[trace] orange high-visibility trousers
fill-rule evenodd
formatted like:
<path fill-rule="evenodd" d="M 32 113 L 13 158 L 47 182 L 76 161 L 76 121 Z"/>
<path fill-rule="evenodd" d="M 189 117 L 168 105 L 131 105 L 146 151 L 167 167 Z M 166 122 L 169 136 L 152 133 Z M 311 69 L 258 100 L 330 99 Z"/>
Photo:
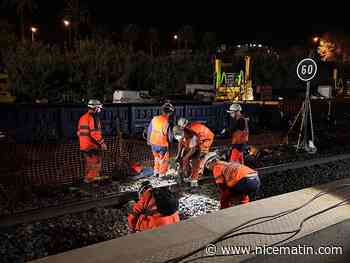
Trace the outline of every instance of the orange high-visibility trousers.
<path fill-rule="evenodd" d="M 96 178 L 96 177 L 100 176 L 102 168 L 102 157 L 100 153 L 96 152 L 97 153 L 84 153 L 85 167 L 85 177 L 84 181 L 87 183 L 93 182 Z"/>
<path fill-rule="evenodd" d="M 198 155 L 192 159 L 192 164 L 191 179 L 194 180 L 198 180 L 202 174 L 201 173 L 203 172 L 204 168 L 204 158 L 201 158 L 200 155 Z"/>
<path fill-rule="evenodd" d="M 169 161 L 169 153 L 168 151 L 164 153 L 165 152 L 157 151 L 152 151 L 154 158 L 154 174 L 158 174 L 162 176 L 166 175 L 167 171 L 168 171 Z"/>
<path fill-rule="evenodd" d="M 232 192 L 230 188 L 225 185 L 224 185 L 220 187 L 220 209 L 223 209 L 240 204 L 245 204 L 250 202 L 250 199 L 248 195 L 244 194 L 240 194 Z"/>

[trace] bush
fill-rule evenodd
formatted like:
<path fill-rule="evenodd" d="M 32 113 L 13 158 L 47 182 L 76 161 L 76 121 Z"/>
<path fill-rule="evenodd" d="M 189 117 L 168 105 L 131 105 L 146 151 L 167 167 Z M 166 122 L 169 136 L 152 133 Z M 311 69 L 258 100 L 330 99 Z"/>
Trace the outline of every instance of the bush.
<path fill-rule="evenodd" d="M 151 94 L 162 96 L 185 93 L 185 84 L 191 82 L 211 83 L 212 71 L 210 57 L 201 53 L 191 55 L 187 54 L 183 55 L 165 56 L 154 58 L 142 52 L 134 52 L 121 44 L 117 45 L 105 40 L 77 41 L 74 50 L 70 51 L 54 46 L 28 43 L 26 44 L 18 43 L 4 52 L 4 62 L 9 74 L 10 91 L 18 98 L 18 102 L 34 102 L 38 100 L 46 99 L 50 102 L 60 103 L 65 102 L 80 102 L 92 97 L 106 101 L 111 101 L 114 89 L 149 90 Z"/>

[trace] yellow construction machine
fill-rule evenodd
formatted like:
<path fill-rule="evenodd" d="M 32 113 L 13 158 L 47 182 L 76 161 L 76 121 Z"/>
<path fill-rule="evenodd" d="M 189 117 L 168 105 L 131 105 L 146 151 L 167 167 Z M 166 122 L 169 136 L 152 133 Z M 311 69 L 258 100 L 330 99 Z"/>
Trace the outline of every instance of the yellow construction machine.
<path fill-rule="evenodd" d="M 232 67 L 232 63 L 223 63 L 221 59 L 215 58 L 215 86 L 216 92 L 215 101 L 241 101 L 254 100 L 252 85 L 252 77 L 251 56 L 244 56 L 245 64 L 245 70 L 240 70 L 239 74 L 231 71 Z"/>

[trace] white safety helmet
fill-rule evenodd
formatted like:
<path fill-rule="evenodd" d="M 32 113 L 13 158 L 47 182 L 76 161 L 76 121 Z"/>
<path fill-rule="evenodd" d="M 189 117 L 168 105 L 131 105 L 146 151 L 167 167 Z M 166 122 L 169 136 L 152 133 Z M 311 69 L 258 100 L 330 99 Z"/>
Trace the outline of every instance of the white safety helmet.
<path fill-rule="evenodd" d="M 188 120 L 184 118 L 180 118 L 177 123 L 179 127 L 184 128 L 186 127 L 189 122 Z"/>
<path fill-rule="evenodd" d="M 163 112 L 167 114 L 171 114 L 170 115 L 174 113 L 175 109 L 175 108 L 171 103 L 167 102 L 165 103 L 161 106 L 162 113 Z"/>
<path fill-rule="evenodd" d="M 97 107 L 97 111 L 100 111 L 103 107 L 103 105 L 99 100 L 95 99 L 90 99 L 88 103 L 88 107 L 92 109 L 96 109 Z"/>
<path fill-rule="evenodd" d="M 174 138 L 178 141 L 180 141 L 184 136 L 184 131 L 181 127 L 177 126 L 174 126 L 173 129 Z"/>
<path fill-rule="evenodd" d="M 203 160 L 204 166 L 204 167 L 208 169 L 209 167 L 209 165 L 212 161 L 219 160 L 219 157 L 217 153 L 215 152 L 210 152 L 208 153 L 207 153 Z"/>
<path fill-rule="evenodd" d="M 235 103 L 233 104 L 228 108 L 230 109 L 226 111 L 229 113 L 234 113 L 232 112 L 242 111 L 242 108 L 240 104 Z"/>

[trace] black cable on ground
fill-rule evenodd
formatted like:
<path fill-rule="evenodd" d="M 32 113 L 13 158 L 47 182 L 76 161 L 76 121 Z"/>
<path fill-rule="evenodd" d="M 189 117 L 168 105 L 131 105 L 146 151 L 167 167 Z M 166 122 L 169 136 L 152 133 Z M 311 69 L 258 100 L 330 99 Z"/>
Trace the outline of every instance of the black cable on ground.
<path fill-rule="evenodd" d="M 210 243 L 210 244 L 214 244 L 220 241 L 220 239 L 228 235 L 245 228 L 259 224 L 276 219 L 285 215 L 293 212 L 305 206 L 311 202 L 319 197 L 321 193 L 319 193 L 316 195 L 311 199 L 307 202 L 301 206 L 293 209 L 287 210 L 271 216 L 259 217 L 248 221 L 234 228 L 229 230 L 219 237 L 211 242 Z M 166 261 L 165 263 L 179 262 L 183 259 L 193 255 L 206 248 L 208 246 L 206 245 L 199 248 L 194 251 L 190 252 L 190 254 L 183 255 L 183 256 Z M 254 224 L 248 225 L 246 225 L 250 223 L 259 220 L 267 218 L 271 218 Z"/>
<path fill-rule="evenodd" d="M 271 233 L 255 232 L 247 232 L 230 235 L 231 234 L 249 227 L 277 219 L 301 209 L 322 196 L 333 192 L 340 189 L 350 187 L 350 184 L 345 184 L 340 186 L 335 187 L 327 191 L 322 191 L 317 194 L 305 203 L 299 207 L 287 210 L 270 216 L 260 217 L 250 220 L 234 228 L 227 231 L 223 234 L 217 238 L 213 240 L 207 244 L 193 251 L 182 256 L 177 257 L 166 261 L 163 263 L 177 263 L 203 250 L 210 244 L 215 244 L 226 239 L 241 235 L 251 234 L 274 235 L 278 235 L 294 233 L 290 237 L 269 246 L 274 246 L 291 238 L 298 234 L 302 229 L 302 225 L 307 221 L 313 217 L 335 208 L 340 206 L 350 201 L 350 198 L 326 209 L 320 211 L 304 219 L 297 230 L 284 232 Z M 184 262 L 191 262 L 191 261 L 203 258 L 204 257 L 198 257 Z M 263 219 L 268 219 L 257 223 L 251 224 L 251 223 Z M 206 258 L 210 256 L 203 256 Z"/>
<path fill-rule="evenodd" d="M 255 234 L 262 235 L 278 235 L 294 233 L 290 236 L 285 239 L 281 240 L 270 245 L 267 247 L 272 247 L 280 244 L 292 238 L 298 234 L 302 229 L 303 224 L 313 217 L 341 206 L 345 204 L 350 202 L 350 198 L 349 198 L 344 201 L 340 202 L 335 205 L 313 214 L 310 216 L 302 220 L 300 224 L 298 229 L 292 231 L 280 232 L 271 233 L 261 232 L 245 232 L 236 234 L 226 237 L 221 241 L 223 241 L 227 239 L 243 235 Z M 220 255 L 205 256 L 201 256 L 184 261 L 182 262 L 184 263 L 193 262 L 200 259 L 209 258 L 221 257 L 234 256 L 238 256 L 236 255 L 229 255 L 218 254 Z M 255 253 L 255 250 L 252 250 L 248 253 L 252 254 Z"/>

